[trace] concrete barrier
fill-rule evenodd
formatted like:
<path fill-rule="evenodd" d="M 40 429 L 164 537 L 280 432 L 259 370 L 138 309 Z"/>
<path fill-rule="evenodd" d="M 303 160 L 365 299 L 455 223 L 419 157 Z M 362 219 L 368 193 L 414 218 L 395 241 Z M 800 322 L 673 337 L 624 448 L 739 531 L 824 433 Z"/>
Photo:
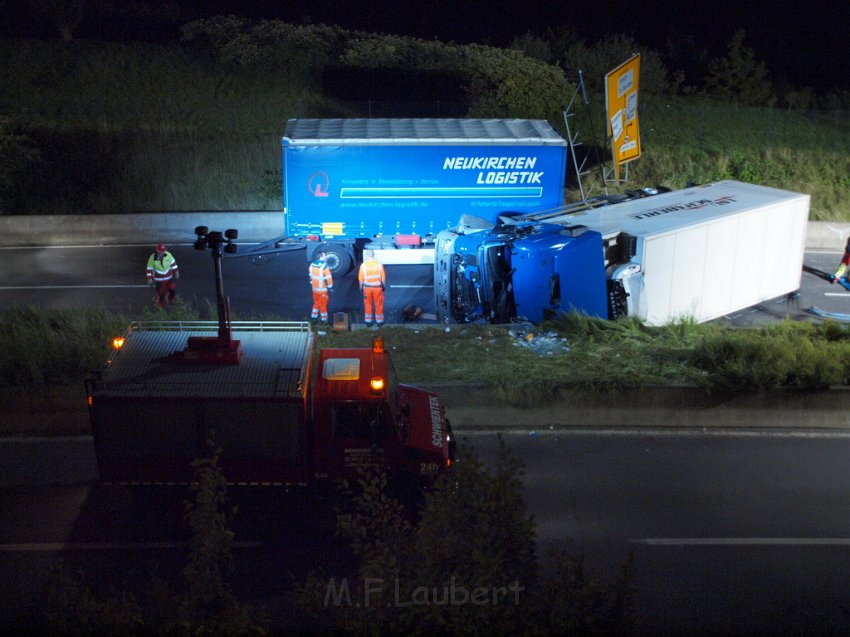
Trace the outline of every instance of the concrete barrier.
<path fill-rule="evenodd" d="M 807 249 L 833 249 L 837 251 L 843 250 L 850 232 L 850 223 L 844 222 L 809 222 L 807 230 L 807 236 L 806 245 Z"/>
<path fill-rule="evenodd" d="M 23 246 L 149 244 L 159 241 L 169 243 L 187 243 L 193 240 L 195 226 L 206 225 L 211 229 L 223 231 L 231 227 L 239 230 L 239 242 L 261 242 L 282 234 L 284 227 L 283 211 L 267 212 L 233 211 L 228 212 L 196 212 L 84 215 L 0 215 L 0 247 Z M 842 250 L 850 233 L 850 222 L 809 222 L 807 230 L 806 249 Z"/>
<path fill-rule="evenodd" d="M 110 245 L 121 244 L 149 244 L 161 241 L 167 243 L 185 243 L 194 241 L 194 228 L 200 225 L 206 225 L 212 230 L 223 231 L 231 227 L 239 230 L 239 242 L 262 242 L 283 233 L 284 221 L 283 212 L 256 212 L 234 211 L 230 212 L 200 212 L 82 215 L 24 215 L 0 216 L 0 246 Z"/>

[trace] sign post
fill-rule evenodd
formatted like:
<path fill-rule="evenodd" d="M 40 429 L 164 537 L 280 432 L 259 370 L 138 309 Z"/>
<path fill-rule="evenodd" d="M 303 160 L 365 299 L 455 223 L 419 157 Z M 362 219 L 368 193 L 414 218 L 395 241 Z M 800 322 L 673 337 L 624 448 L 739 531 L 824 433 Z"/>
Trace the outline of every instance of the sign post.
<path fill-rule="evenodd" d="M 641 149 L 639 132 L 638 101 L 640 55 L 637 54 L 608 73 L 605 78 L 607 124 L 607 133 L 611 143 L 615 180 L 620 181 L 620 166 L 640 157 Z"/>

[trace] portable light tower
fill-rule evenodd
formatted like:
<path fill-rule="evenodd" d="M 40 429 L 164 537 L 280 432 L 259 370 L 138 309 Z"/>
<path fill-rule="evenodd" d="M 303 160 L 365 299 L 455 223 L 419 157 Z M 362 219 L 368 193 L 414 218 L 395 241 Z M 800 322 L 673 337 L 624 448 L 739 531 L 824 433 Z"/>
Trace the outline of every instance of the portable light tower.
<path fill-rule="evenodd" d="M 219 329 L 216 337 L 188 337 L 187 348 L 177 354 L 186 362 L 238 364 L 242 354 L 239 340 L 232 339 L 232 332 L 229 297 L 224 295 L 221 260 L 224 253 L 233 254 L 237 252 L 237 246 L 234 242 L 238 237 L 238 231 L 230 228 L 223 233 L 217 231 L 210 232 L 206 226 L 199 226 L 194 229 L 197 238 L 194 244 L 195 249 L 200 250 L 210 249 L 214 265 Z"/>

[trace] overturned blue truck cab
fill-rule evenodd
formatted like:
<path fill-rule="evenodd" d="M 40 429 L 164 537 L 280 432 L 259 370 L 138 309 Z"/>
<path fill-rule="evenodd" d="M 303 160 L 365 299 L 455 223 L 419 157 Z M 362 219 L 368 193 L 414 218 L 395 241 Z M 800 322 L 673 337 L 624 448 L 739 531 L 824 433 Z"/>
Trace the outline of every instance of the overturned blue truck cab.
<path fill-rule="evenodd" d="M 440 233 L 435 244 L 434 289 L 437 320 L 448 323 L 486 322 L 505 323 L 519 319 L 539 322 L 571 310 L 611 320 L 631 315 L 652 326 L 687 318 L 701 323 L 794 291 L 800 288 L 810 196 L 737 181 L 728 180 L 674 191 L 652 189 L 596 198 L 543 212 L 503 214 L 489 227 L 462 224 Z"/>

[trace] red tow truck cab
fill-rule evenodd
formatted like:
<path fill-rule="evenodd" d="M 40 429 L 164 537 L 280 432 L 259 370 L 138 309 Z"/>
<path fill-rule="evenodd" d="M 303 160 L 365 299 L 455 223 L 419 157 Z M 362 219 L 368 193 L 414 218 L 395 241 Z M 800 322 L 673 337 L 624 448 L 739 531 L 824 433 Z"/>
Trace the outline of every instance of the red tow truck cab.
<path fill-rule="evenodd" d="M 236 364 L 192 361 L 179 354 L 189 338 L 203 337 L 218 328 L 215 322 L 165 322 L 133 323 L 104 369 L 91 375 L 86 386 L 100 480 L 131 484 L 183 484 L 192 480 L 191 461 L 204 455 L 209 440 L 222 450 L 218 463 L 229 483 L 253 485 L 287 485 L 360 476 L 360 467 L 380 467 L 392 475 L 428 485 L 453 462 L 454 443 L 442 403 L 436 394 L 416 387 L 391 382 L 392 365 L 379 337 L 370 348 L 316 348 L 316 337 L 306 323 L 276 322 L 232 322 L 233 336 L 238 337 L 241 354 Z"/>
<path fill-rule="evenodd" d="M 315 385 L 312 392 L 314 478 L 357 477 L 359 467 L 378 466 L 398 475 L 416 476 L 428 483 L 452 462 L 452 441 L 443 406 L 436 394 L 408 385 L 398 385 L 390 382 L 391 365 L 381 337 L 375 337 L 371 349 L 351 349 L 329 348 L 320 350 Z"/>

